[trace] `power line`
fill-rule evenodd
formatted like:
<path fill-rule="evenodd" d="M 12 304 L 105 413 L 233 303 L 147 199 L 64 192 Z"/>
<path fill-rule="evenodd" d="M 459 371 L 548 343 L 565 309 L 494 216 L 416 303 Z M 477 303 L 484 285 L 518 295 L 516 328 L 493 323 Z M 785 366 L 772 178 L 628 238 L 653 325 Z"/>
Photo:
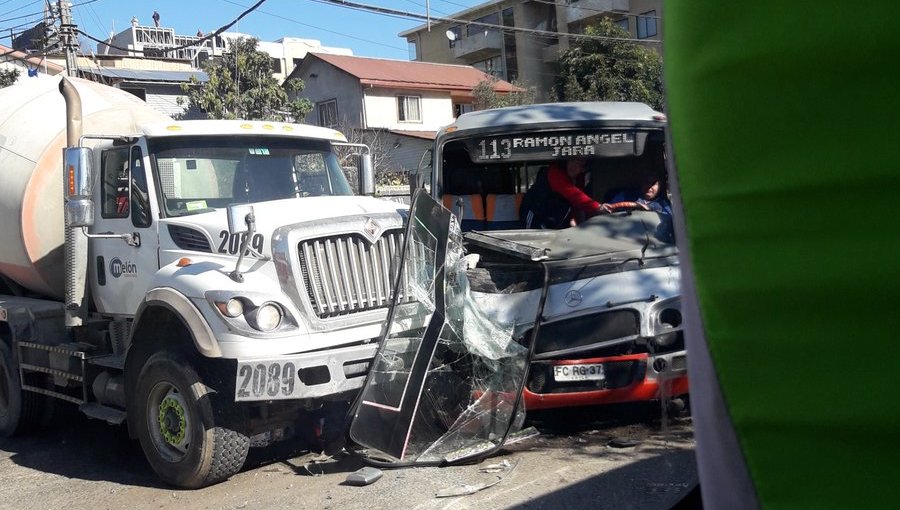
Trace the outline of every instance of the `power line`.
<path fill-rule="evenodd" d="M 353 39 L 360 41 L 406 52 L 408 49 L 378 42 L 347 34 L 322 28 L 321 27 L 304 23 L 292 18 L 259 9 L 257 12 L 276 18 L 291 22 L 303 26 L 329 33 Z M 243 5 L 231 0 L 222 0 L 228 3 L 243 7 Z"/>
<path fill-rule="evenodd" d="M 436 22 L 478 26 L 510 33 L 514 32 L 553 37 L 568 37 L 572 39 L 601 40 L 612 40 L 625 42 L 658 43 L 662 41 L 648 41 L 644 39 L 629 38 L 568 33 L 511 26 L 506 26 L 469 20 L 446 17 L 436 17 L 388 8 L 353 2 L 346 0 L 310 0 L 314 2 L 326 4 L 398 18 L 416 19 L 422 21 L 430 20 Z"/>
<path fill-rule="evenodd" d="M 661 16 L 627 13 L 615 12 L 605 9 L 594 8 L 577 5 L 573 5 L 569 2 L 562 3 L 549 0 L 530 0 L 536 3 L 551 5 L 593 12 L 617 14 L 621 16 L 650 18 L 655 19 L 661 19 Z"/>
<path fill-rule="evenodd" d="M 205 42 L 214 38 L 230 28 L 247 15 L 255 10 L 267 0 L 259 0 L 240 14 L 235 19 L 211 33 L 194 41 L 184 44 L 167 48 L 157 50 L 166 53 L 200 45 Z M 93 41 L 121 51 L 137 53 L 144 53 L 143 50 L 130 49 L 117 46 L 108 41 L 103 41 L 77 28 L 78 33 Z M 90 0 L 86 4 L 97 0 Z"/>
<path fill-rule="evenodd" d="M 9 11 L 4 12 L 0 14 L 0 16 L 7 15 L 25 8 L 26 7 L 28 7 L 37 3 L 40 3 L 44 0 L 36 0 L 32 2 L 27 4 L 24 4 Z"/>

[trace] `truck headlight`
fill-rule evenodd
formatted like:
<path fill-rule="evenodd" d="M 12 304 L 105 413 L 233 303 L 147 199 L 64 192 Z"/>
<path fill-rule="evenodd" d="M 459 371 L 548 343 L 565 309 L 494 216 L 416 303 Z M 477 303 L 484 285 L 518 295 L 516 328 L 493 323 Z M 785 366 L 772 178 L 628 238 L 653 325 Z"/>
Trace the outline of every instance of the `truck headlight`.
<path fill-rule="evenodd" d="M 216 302 L 216 306 L 222 314 L 227 317 L 234 318 L 238 317 L 243 314 L 244 310 L 243 304 L 241 300 L 234 298 L 232 298 L 225 302 Z"/>
<path fill-rule="evenodd" d="M 261 331 L 268 332 L 277 328 L 281 323 L 283 316 L 281 308 L 277 305 L 273 303 L 265 303 L 247 314 L 248 323 L 253 327 Z"/>

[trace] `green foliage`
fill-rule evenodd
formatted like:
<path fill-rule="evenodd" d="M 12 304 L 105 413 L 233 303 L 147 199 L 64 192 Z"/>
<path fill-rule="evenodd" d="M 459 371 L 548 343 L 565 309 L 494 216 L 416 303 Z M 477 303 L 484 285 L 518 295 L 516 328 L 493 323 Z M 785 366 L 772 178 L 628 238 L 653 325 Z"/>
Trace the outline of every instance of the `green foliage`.
<path fill-rule="evenodd" d="M 480 110 L 505 107 L 509 106 L 526 105 L 534 103 L 536 93 L 534 87 L 527 87 L 514 81 L 512 84 L 518 89 L 505 94 L 496 93 L 495 86 L 498 80 L 492 76 L 490 79 L 484 79 L 477 84 L 472 90 L 473 100 L 473 106 L 475 110 Z"/>
<path fill-rule="evenodd" d="M 6 87 L 15 84 L 18 78 L 20 71 L 16 69 L 10 69 L 6 70 L 0 70 L 0 88 Z"/>
<path fill-rule="evenodd" d="M 644 102 L 657 109 L 663 108 L 662 57 L 653 49 L 638 43 L 608 39 L 578 39 L 560 56 L 560 73 L 556 83 L 555 92 L 558 101 L 633 101 Z M 614 38 L 629 38 L 630 34 L 610 21 L 605 20 L 598 24 L 587 28 L 584 34 Z"/>
<path fill-rule="evenodd" d="M 314 107 L 306 98 L 288 99 L 288 91 L 299 93 L 305 87 L 301 79 L 290 80 L 282 87 L 272 75 L 273 69 L 269 55 L 256 49 L 258 38 L 240 38 L 232 42 L 231 51 L 222 58 L 208 61 L 203 67 L 209 78 L 208 82 L 202 84 L 192 78 L 191 83 L 182 85 L 182 89 L 188 94 L 188 106 L 206 113 L 212 119 L 227 119 L 269 120 L 274 121 L 293 120 L 299 123 Z"/>

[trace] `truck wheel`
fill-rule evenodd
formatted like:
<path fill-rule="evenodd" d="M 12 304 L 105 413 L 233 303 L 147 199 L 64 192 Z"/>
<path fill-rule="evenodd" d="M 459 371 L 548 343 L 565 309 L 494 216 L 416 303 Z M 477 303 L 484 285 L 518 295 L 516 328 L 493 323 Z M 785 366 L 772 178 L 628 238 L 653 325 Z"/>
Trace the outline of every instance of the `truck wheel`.
<path fill-rule="evenodd" d="M 0 339 L 0 437 L 8 437 L 41 429 L 49 422 L 52 410 L 52 401 L 40 394 L 22 391 L 18 368 L 14 362 L 9 346 Z"/>
<path fill-rule="evenodd" d="M 146 457 L 152 468 L 163 481 L 183 488 L 197 488 L 221 482 L 241 470 L 249 450 L 249 438 L 241 433 L 217 425 L 211 397 L 212 390 L 205 385 L 192 367 L 175 354 L 165 352 L 155 354 L 148 359 L 141 370 L 135 394 L 136 425 L 138 437 Z"/>

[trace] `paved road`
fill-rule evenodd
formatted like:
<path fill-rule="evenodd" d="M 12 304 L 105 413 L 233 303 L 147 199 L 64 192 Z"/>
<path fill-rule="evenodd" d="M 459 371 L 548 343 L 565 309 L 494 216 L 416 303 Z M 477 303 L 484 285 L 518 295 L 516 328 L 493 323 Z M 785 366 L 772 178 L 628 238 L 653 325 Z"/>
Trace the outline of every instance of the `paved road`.
<path fill-rule="evenodd" d="M 50 429 L 28 438 L 0 439 L 0 509 L 36 508 L 99 509 L 107 508 L 166 509 L 320 508 L 342 510 L 392 508 L 437 509 L 554 508 L 571 510 L 581 508 L 668 508 L 697 482 L 690 419 L 662 423 L 642 413 L 624 420 L 610 421 L 605 414 L 555 414 L 552 419 L 545 416 L 536 424 L 544 433 L 540 437 L 507 448 L 499 455 L 476 465 L 441 468 L 418 468 L 386 471 L 380 481 L 364 488 L 343 485 L 346 474 L 362 466 L 358 459 L 348 456 L 328 459 L 300 450 L 271 449 L 251 452 L 251 466 L 222 484 L 195 491 L 174 490 L 159 483 L 144 460 L 138 443 L 130 441 L 125 430 L 87 419 L 73 412 L 57 418 Z M 437 491 L 464 485 L 486 484 L 497 481 L 496 485 L 465 497 L 435 498 Z M 506 460 L 512 468 L 496 474 L 481 472 L 483 467 Z M 616 449 L 607 445 L 612 438 L 637 439 L 638 445 Z"/>

